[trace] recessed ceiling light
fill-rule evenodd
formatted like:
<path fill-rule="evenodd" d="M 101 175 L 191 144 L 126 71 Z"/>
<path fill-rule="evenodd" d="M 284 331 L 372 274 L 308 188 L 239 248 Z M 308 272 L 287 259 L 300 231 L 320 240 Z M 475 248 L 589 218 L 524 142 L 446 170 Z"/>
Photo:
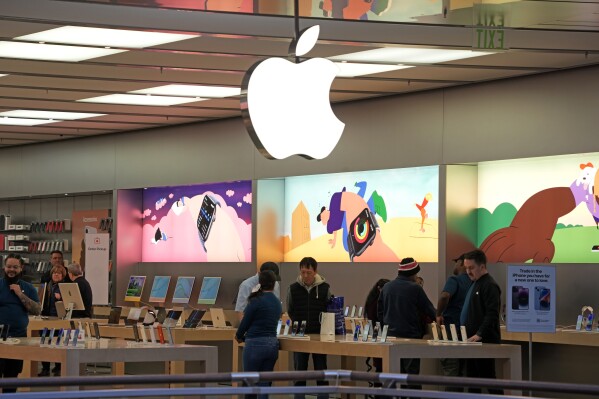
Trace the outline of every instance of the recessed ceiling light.
<path fill-rule="evenodd" d="M 485 52 L 466 50 L 453 50 L 437 49 L 415 48 L 381 48 L 379 49 L 369 50 L 329 57 L 329 59 L 336 61 L 371 62 L 410 63 L 415 63 L 430 64 L 450 61 L 493 54 L 492 52 Z"/>
<path fill-rule="evenodd" d="M 33 119 L 23 118 L 18 118 L 0 117 L 0 125 L 26 126 L 32 126 L 51 123 L 60 122 L 55 120 Z"/>
<path fill-rule="evenodd" d="M 0 57 L 5 58 L 27 59 L 53 61 L 76 62 L 114 54 L 126 51 L 127 50 L 121 50 L 97 48 L 70 46 L 42 44 L 38 43 L 8 42 L 0 41 Z"/>
<path fill-rule="evenodd" d="M 102 116 L 106 114 L 81 113 L 77 112 L 63 112 L 49 111 L 27 110 L 15 110 L 13 111 L 0 112 L 0 116 L 16 117 L 25 118 L 49 119 L 64 120 L 72 120 Z"/>
<path fill-rule="evenodd" d="M 84 99 L 76 100 L 80 102 L 101 103 L 113 104 L 134 105 L 157 106 L 168 106 L 199 101 L 204 100 L 202 99 L 186 97 L 160 96 L 143 95 L 133 94 L 111 94 L 113 95 L 108 95 Z"/>
<path fill-rule="evenodd" d="M 170 84 L 156 87 L 138 90 L 129 92 L 129 93 L 152 94 L 156 95 L 179 96 L 205 97 L 216 98 L 220 98 L 232 96 L 237 96 L 241 94 L 241 89 L 232 87 L 207 86 L 195 85 Z"/>
<path fill-rule="evenodd" d="M 143 48 L 197 37 L 200 35 L 188 34 L 182 34 L 128 30 L 87 27 L 64 26 L 61 27 L 19 37 L 15 39 L 29 41 L 96 46 L 104 46 L 122 48 Z"/>
<path fill-rule="evenodd" d="M 339 71 L 336 76 L 339 77 L 351 77 L 374 74 L 379 73 L 402 69 L 411 68 L 412 66 L 399 65 L 377 64 L 356 63 L 338 62 L 334 64 L 336 64 L 339 69 Z"/>

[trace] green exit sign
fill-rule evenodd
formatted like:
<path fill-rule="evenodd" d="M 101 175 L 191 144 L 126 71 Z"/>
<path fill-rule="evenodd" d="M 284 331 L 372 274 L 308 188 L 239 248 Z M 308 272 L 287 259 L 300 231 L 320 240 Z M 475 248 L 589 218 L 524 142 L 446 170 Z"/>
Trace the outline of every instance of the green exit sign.
<path fill-rule="evenodd" d="M 507 49 L 506 43 L 505 30 L 500 26 L 479 26 L 474 28 L 474 40 L 473 47 L 479 49 L 491 50 L 496 49 Z"/>

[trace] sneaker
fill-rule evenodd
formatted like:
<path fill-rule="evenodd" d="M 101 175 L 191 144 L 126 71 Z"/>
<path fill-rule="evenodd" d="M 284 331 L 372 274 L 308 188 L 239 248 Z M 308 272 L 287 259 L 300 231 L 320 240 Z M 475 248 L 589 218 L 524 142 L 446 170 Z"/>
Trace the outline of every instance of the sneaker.
<path fill-rule="evenodd" d="M 45 377 L 50 376 L 50 370 L 46 369 L 42 369 L 40 373 L 38 373 L 38 377 Z"/>

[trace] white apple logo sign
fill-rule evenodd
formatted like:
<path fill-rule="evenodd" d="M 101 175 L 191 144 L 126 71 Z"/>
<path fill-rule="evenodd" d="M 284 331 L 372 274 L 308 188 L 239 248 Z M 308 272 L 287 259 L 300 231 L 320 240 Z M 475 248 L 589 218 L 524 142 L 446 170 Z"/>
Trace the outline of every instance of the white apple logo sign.
<path fill-rule="evenodd" d="M 330 154 L 341 137 L 345 124 L 338 119 L 332 111 L 329 99 L 330 88 L 339 68 L 331 61 L 321 58 L 315 58 L 297 64 L 281 58 L 269 58 L 254 65 L 245 75 L 242 86 L 241 105 L 242 114 L 246 128 L 259 151 L 266 157 L 272 159 L 283 159 L 293 155 L 300 155 L 309 159 L 323 159 Z M 290 53 L 292 57 L 304 55 L 313 48 L 319 36 L 319 25 L 304 30 L 297 40 L 290 45 Z"/>

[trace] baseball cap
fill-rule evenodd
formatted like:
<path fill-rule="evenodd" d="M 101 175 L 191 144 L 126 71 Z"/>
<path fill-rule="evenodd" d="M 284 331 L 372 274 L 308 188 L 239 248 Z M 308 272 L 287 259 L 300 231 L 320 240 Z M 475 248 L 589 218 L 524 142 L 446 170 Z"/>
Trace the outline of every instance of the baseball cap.
<path fill-rule="evenodd" d="M 277 281 L 281 281 L 281 278 L 279 272 L 279 268 L 277 264 L 269 261 L 262 264 L 260 268 L 260 271 L 267 271 L 267 270 L 271 271 L 275 274 L 276 278 Z"/>
<path fill-rule="evenodd" d="M 453 258 L 453 262 L 457 262 L 461 260 L 462 262 L 465 258 L 465 253 L 462 254 L 458 257 L 454 259 Z"/>

